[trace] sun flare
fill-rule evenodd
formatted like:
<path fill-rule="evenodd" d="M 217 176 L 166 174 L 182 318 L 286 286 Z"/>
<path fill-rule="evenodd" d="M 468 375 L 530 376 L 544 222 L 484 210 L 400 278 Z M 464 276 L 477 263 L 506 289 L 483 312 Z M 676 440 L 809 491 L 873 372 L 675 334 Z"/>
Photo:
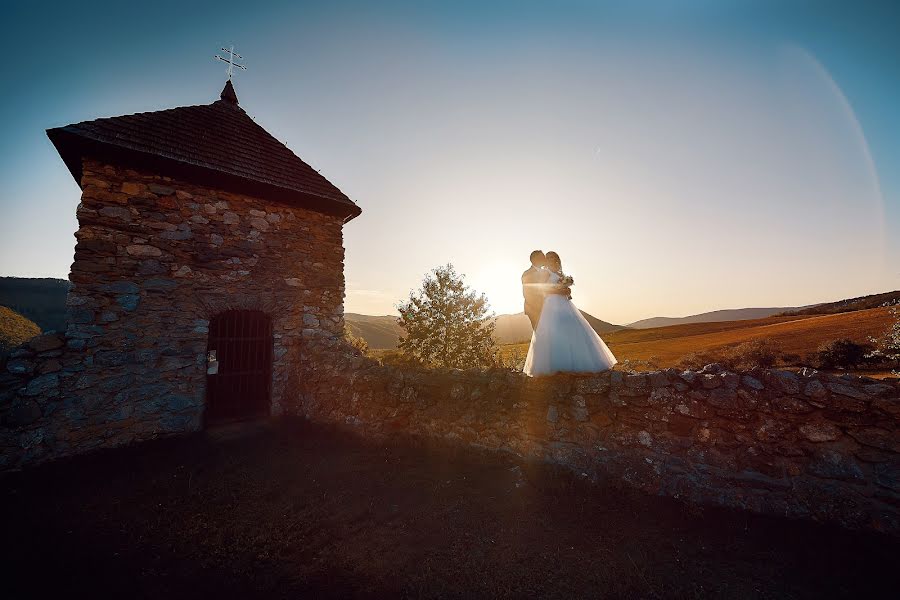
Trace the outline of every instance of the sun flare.
<path fill-rule="evenodd" d="M 527 264 L 518 264 L 510 260 L 492 260 L 473 271 L 469 284 L 475 291 L 485 294 L 493 311 L 498 314 L 518 313 L 522 311 L 523 300 L 519 275 L 527 268 Z"/>

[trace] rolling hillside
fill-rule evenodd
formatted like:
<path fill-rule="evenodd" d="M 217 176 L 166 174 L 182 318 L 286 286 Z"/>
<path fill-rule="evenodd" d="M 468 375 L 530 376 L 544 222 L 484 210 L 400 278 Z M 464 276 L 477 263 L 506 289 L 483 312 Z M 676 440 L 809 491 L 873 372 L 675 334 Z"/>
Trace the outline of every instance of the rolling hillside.
<path fill-rule="evenodd" d="M 744 308 L 719 310 L 682 317 L 655 317 L 644 319 L 628 324 L 627 328 L 644 329 L 686 324 L 762 319 L 771 316 L 790 316 L 831 314 L 875 308 L 891 302 L 900 302 L 900 290 L 830 302 L 798 307 Z"/>
<path fill-rule="evenodd" d="M 787 311 L 781 314 L 790 316 L 805 315 L 813 315 L 832 314 L 862 310 L 880 307 L 887 304 L 900 303 L 900 291 L 889 292 L 842 300 L 834 302 L 819 304 L 809 307 Z"/>
<path fill-rule="evenodd" d="M 602 336 L 619 360 L 651 360 L 659 367 L 676 366 L 683 357 L 694 352 L 710 352 L 754 340 L 770 340 L 779 344 L 784 352 L 804 357 L 818 348 L 824 342 L 844 337 L 865 344 L 869 336 L 880 335 L 890 324 L 892 318 L 887 307 L 825 315 L 775 316 L 762 319 L 679 325 L 648 329 L 623 329 Z M 521 353 L 527 351 L 527 343 L 507 346 L 508 351 Z"/>
<path fill-rule="evenodd" d="M 354 336 L 363 338 L 372 350 L 383 349 L 396 349 L 403 330 L 397 322 L 398 317 L 389 315 L 379 316 L 364 315 L 353 313 L 345 313 L 345 324 Z"/>
<path fill-rule="evenodd" d="M 629 324 L 628 328 L 643 329 L 695 323 L 700 323 L 734 321 L 760 319 L 794 310 L 792 307 L 773 307 L 771 308 L 755 308 L 725 309 L 681 317 L 654 317 L 640 320 Z"/>

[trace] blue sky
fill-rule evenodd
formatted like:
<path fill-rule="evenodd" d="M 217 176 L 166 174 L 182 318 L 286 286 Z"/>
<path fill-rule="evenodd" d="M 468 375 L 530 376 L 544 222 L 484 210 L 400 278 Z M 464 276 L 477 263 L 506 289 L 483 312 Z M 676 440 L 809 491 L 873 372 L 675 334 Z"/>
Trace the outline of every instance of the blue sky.
<path fill-rule="evenodd" d="M 576 279 L 575 302 L 598 317 L 616 322 L 750 305 L 795 305 L 900 288 L 900 35 L 900 3 L 724 1 L 669 2 L 236 3 L 200 2 L 15 4 L 0 26 L 4 65 L 0 110 L 0 275 L 66 277 L 73 252 L 78 189 L 43 132 L 47 128 L 88 119 L 214 101 L 224 81 L 223 65 L 211 59 L 221 45 L 234 43 L 250 69 L 235 79 L 242 106 L 265 127 L 357 201 L 365 213 L 346 228 L 348 311 L 387 314 L 428 269 L 451 260 L 501 313 L 519 310 L 518 278 L 531 248 L 556 249 Z"/>

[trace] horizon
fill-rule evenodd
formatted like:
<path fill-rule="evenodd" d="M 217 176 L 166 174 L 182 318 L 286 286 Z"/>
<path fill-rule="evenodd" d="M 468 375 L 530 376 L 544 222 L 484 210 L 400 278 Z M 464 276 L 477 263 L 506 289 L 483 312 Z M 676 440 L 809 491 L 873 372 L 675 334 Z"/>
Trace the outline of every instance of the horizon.
<path fill-rule="evenodd" d="M 657 316 L 701 314 L 726 308 L 802 306 L 900 288 L 900 174 L 890 167 L 900 160 L 900 76 L 895 65 L 900 43 L 893 35 L 900 7 L 874 1 L 850 7 L 839 3 L 691 3 L 676 10 L 658 2 L 539 5 L 462 3 L 454 7 L 356 4 L 264 6 L 238 24 L 228 17 L 230 4 L 178 6 L 185 16 L 172 24 L 169 4 L 162 1 L 136 19 L 133 6 L 101 10 L 100 5 L 12 8 L 18 26 L 4 41 L 17 50 L 0 103 L 5 132 L 0 182 L 2 274 L 66 279 L 74 250 L 75 212 L 80 192 L 43 131 L 48 128 L 101 117 L 213 102 L 225 80 L 223 65 L 211 59 L 220 46 L 233 42 L 250 70 L 236 74 L 234 83 L 241 106 L 273 135 L 357 202 L 364 213 L 345 227 L 347 312 L 389 316 L 429 270 L 451 261 L 499 315 L 523 310 L 519 278 L 531 249 L 556 250 L 575 281 L 572 298 L 581 309 L 609 323 L 625 324 Z M 67 64 L 59 48 L 78 47 L 78 66 Z M 107 52 L 125 36 L 133 55 Z M 157 46 L 158 28 L 171 28 L 171 44 Z M 43 44 L 49 32 L 57 44 Z"/>
<path fill-rule="evenodd" d="M 717 308 L 696 313 L 678 315 L 664 314 L 646 316 L 627 322 L 607 322 L 613 325 L 628 327 L 638 322 L 654 319 L 680 319 L 720 312 L 745 310 L 770 309 L 800 309 L 847 300 L 856 299 L 870 295 L 876 295 L 900 291 L 900 290 L 885 290 L 862 296 L 835 298 L 824 300 L 810 304 L 804 305 L 762 306 L 748 306 Z M 350 314 L 365 317 L 384 317 L 399 318 L 399 313 L 385 313 L 379 314 L 363 313 L 351 310 L 345 310 L 345 315 Z M 0 279 L 8 278 L 23 279 L 50 280 L 68 282 L 67 278 L 51 277 L 24 277 L 4 275 L 0 275 Z M 524 315 L 523 311 L 506 313 L 495 313 L 495 317 Z"/>

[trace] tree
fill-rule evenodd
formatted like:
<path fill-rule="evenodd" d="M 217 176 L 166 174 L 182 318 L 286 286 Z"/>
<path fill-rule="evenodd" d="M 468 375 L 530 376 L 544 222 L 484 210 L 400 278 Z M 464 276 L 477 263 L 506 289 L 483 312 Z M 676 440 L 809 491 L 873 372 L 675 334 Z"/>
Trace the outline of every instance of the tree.
<path fill-rule="evenodd" d="M 868 352 L 872 350 L 871 346 L 856 343 L 849 339 L 840 339 L 824 343 L 819 347 L 818 356 L 820 362 L 823 368 L 831 368 L 838 367 L 851 368 L 855 367 L 864 361 Z"/>
<path fill-rule="evenodd" d="M 885 305 L 890 307 L 890 314 L 892 317 L 892 322 L 881 336 L 876 338 L 868 338 L 875 345 L 875 349 L 867 355 L 868 358 L 881 359 L 900 363 L 900 304 L 895 303 Z M 894 373 L 900 375 L 900 369 L 895 369 Z"/>
<path fill-rule="evenodd" d="M 493 338 L 494 322 L 486 297 L 470 289 L 464 282 L 464 276 L 457 273 L 451 263 L 431 271 L 424 279 L 420 289 L 411 291 L 408 300 L 398 305 L 400 316 L 398 322 L 407 334 L 400 340 L 399 348 L 404 354 L 426 365 L 453 368 L 467 368 L 494 365 L 496 360 L 496 347 Z"/>
<path fill-rule="evenodd" d="M 349 325 L 345 324 L 344 336 L 347 343 L 358 350 L 363 354 L 367 354 L 369 349 L 368 343 L 364 338 L 354 335 Z"/>

